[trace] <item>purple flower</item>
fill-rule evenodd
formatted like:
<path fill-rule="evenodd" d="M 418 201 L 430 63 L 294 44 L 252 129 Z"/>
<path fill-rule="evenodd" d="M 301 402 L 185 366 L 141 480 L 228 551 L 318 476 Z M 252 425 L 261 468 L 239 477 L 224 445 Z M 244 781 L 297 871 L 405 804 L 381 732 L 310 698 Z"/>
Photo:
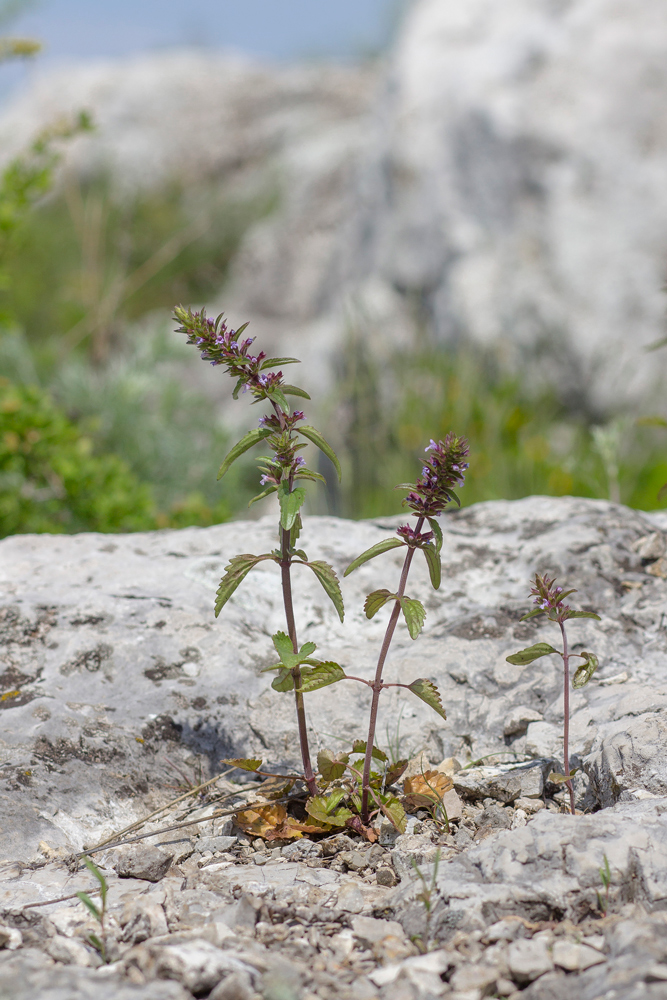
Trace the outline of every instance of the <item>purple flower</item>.
<path fill-rule="evenodd" d="M 416 531 L 408 525 L 402 525 L 397 530 L 397 534 L 405 540 L 409 547 L 420 548 L 424 548 L 432 541 L 435 534 L 431 531 L 421 533 Z"/>
<path fill-rule="evenodd" d="M 449 502 L 453 501 L 461 505 L 453 487 L 464 485 L 465 473 L 469 466 L 465 460 L 469 453 L 468 444 L 466 440 L 451 433 L 446 436 L 445 440 L 436 442 L 432 438 L 424 452 L 431 453 L 422 468 L 422 473 L 406 498 L 405 503 L 418 517 L 437 517 Z"/>
<path fill-rule="evenodd" d="M 563 621 L 568 618 L 572 609 L 564 603 L 563 598 L 574 591 L 570 590 L 566 593 L 561 586 L 555 587 L 555 579 L 551 579 L 547 575 L 541 576 L 536 573 L 535 584 L 531 589 L 531 593 L 534 597 L 534 605 L 541 611 L 545 612 L 555 621 Z"/>

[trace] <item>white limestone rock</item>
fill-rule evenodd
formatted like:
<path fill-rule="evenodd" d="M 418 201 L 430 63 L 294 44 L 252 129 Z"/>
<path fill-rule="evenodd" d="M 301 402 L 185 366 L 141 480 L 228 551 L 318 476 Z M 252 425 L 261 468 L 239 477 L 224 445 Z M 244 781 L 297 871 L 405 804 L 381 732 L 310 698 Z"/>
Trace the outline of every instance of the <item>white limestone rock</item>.
<path fill-rule="evenodd" d="M 228 559 L 241 551 L 268 552 L 276 544 L 274 517 L 259 521 L 131 535 L 17 536 L 0 541 L 0 695 L 2 766 L 0 773 L 0 857 L 32 858 L 41 842 L 79 850 L 119 830 L 178 793 L 179 769 L 194 780 L 201 766 L 214 773 L 224 757 L 259 756 L 270 766 L 299 764 L 292 697 L 274 692 L 262 668 L 275 661 L 270 635 L 285 626 L 277 568 L 265 563 L 249 575 L 216 622 L 213 596 Z M 639 537 L 667 528 L 666 515 L 647 515 L 602 501 L 538 497 L 477 505 L 443 517 L 443 583 L 438 593 L 431 590 L 424 560 L 415 559 L 409 589 L 427 608 L 426 627 L 416 643 L 399 627 L 386 668 L 387 681 L 430 677 L 439 687 L 448 717 L 446 722 L 413 696 L 390 688 L 380 702 L 379 739 L 401 711 L 402 754 L 437 761 L 452 756 L 463 762 L 515 746 L 504 734 L 505 721 L 515 706 L 531 707 L 559 732 L 562 725 L 562 668 L 558 657 L 543 657 L 525 669 L 507 663 L 505 656 L 540 639 L 557 643 L 558 635 L 549 623 L 521 622 L 534 570 L 547 571 L 577 588 L 576 605 L 598 610 L 603 620 L 572 622 L 571 641 L 599 654 L 601 680 L 625 670 L 632 679 L 621 686 L 591 683 L 573 698 L 571 758 L 590 772 L 593 791 L 605 805 L 618 797 L 605 778 L 621 732 L 632 732 L 636 750 L 630 787 L 654 793 L 662 788 L 653 752 L 667 699 L 667 638 L 663 625 L 667 582 L 646 572 L 632 546 Z M 295 569 L 295 600 L 299 637 L 358 676 L 371 678 L 385 625 L 384 611 L 369 622 L 362 611 L 366 593 L 396 583 L 402 555 L 390 551 L 342 581 L 347 611 L 344 625 L 314 579 Z M 340 577 L 353 557 L 394 530 L 396 518 L 354 523 L 330 518 L 307 518 L 301 541 L 310 558 L 329 559 Z M 358 739 L 369 704 L 365 686 L 346 681 L 306 697 L 313 749 L 330 746 L 332 733 L 344 740 Z"/>

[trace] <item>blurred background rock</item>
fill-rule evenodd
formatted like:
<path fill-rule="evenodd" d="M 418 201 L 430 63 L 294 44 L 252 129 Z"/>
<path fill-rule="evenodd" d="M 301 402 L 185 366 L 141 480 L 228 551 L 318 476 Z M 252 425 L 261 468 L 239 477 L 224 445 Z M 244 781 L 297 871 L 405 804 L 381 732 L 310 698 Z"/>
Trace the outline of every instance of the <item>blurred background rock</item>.
<path fill-rule="evenodd" d="M 213 522 L 242 514 L 257 482 L 252 459 L 220 485 L 214 478 L 226 447 L 255 414 L 229 400 L 228 384 L 173 335 L 168 313 L 176 301 L 225 312 L 235 326 L 248 319 L 262 346 L 303 358 L 302 384 L 316 399 L 307 409 L 342 455 L 345 481 L 310 501 L 311 510 L 366 518 L 399 509 L 393 483 L 413 477 L 424 443 L 452 428 L 471 437 L 472 465 L 464 502 L 541 493 L 606 497 L 648 509 L 666 504 L 659 492 L 667 477 L 667 349 L 648 350 L 665 339 L 667 236 L 667 21 L 662 0 L 414 0 L 315 5 L 299 0 L 180 4 L 128 6 L 48 0 L 31 11 L 5 1 L 6 36 L 45 39 L 45 54 L 6 63 L 0 119 L 0 167 L 6 175 L 0 206 L 0 372 L 4 438 L 0 444 L 0 534 L 23 530 L 113 530 Z M 59 470 L 59 438 L 30 424 L 35 409 L 66 421 L 88 463 L 118 461 L 128 497 L 102 516 L 94 503 L 76 505 L 76 491 L 104 490 L 104 469 L 75 489 Z M 6 188 L 44 130 L 50 136 L 41 178 L 17 209 Z M 57 137 L 83 110 L 94 126 Z M 13 431 L 18 399 L 25 430 Z"/>

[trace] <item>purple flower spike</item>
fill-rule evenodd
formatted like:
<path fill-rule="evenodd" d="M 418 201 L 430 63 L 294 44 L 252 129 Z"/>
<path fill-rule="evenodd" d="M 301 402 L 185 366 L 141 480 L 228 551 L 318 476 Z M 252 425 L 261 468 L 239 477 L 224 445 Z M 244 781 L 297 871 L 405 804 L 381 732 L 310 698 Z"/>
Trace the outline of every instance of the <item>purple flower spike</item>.
<path fill-rule="evenodd" d="M 424 452 L 432 453 L 424 464 L 421 475 L 417 480 L 413 489 L 406 498 L 405 504 L 411 508 L 415 515 L 423 517 L 437 517 L 443 511 L 447 504 L 453 501 L 459 504 L 458 498 L 454 492 L 454 487 L 464 485 L 465 473 L 469 466 L 465 460 L 469 453 L 467 440 L 450 433 L 443 441 L 435 442 L 432 438 Z"/>

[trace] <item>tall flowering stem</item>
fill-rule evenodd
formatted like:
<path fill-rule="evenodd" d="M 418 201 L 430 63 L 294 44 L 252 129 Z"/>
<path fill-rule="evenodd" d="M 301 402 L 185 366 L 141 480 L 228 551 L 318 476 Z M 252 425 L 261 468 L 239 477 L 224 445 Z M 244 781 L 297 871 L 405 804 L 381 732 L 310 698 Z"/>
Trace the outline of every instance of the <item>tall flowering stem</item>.
<path fill-rule="evenodd" d="M 526 665 L 545 655 L 556 653 L 563 659 L 564 707 L 563 742 L 564 775 L 551 775 L 553 780 L 564 783 L 568 789 L 571 814 L 575 815 L 575 801 L 572 777 L 575 772 L 570 768 L 569 747 L 570 681 L 570 658 L 574 656 L 585 661 L 576 668 L 571 684 L 576 688 L 583 687 L 590 679 L 598 666 L 598 659 L 594 654 L 584 651 L 574 654 L 569 651 L 568 640 L 565 624 L 571 618 L 589 618 L 600 620 L 598 615 L 592 612 L 575 611 L 565 603 L 565 598 L 576 591 L 572 589 L 566 591 L 547 575 L 536 574 L 534 584 L 531 591 L 535 608 L 523 617 L 521 621 L 544 615 L 551 621 L 558 624 L 561 634 L 563 645 L 562 652 L 543 642 L 537 643 L 511 656 L 507 657 L 507 661 L 516 665 Z"/>
<path fill-rule="evenodd" d="M 299 650 L 293 603 L 291 569 L 294 563 L 310 566 L 334 604 L 342 622 L 343 605 L 337 578 L 332 568 L 322 561 L 310 562 L 303 550 L 295 548 L 301 527 L 300 508 L 305 500 L 305 489 L 296 483 L 305 480 L 325 482 L 322 476 L 308 469 L 300 452 L 310 440 L 328 456 L 340 473 L 340 467 L 334 453 L 316 429 L 304 424 L 304 413 L 299 410 L 290 411 L 287 395 L 310 399 L 304 390 L 284 382 L 282 370 L 268 370 L 299 361 L 293 357 L 267 358 L 265 352 L 251 353 L 253 338 L 242 338 L 247 324 L 236 330 L 229 328 L 221 315 L 214 320 L 206 316 L 205 311 L 195 312 L 178 306 L 174 315 L 181 325 L 177 331 L 186 334 L 188 343 L 199 348 L 202 358 L 214 366 L 222 366 L 237 381 L 232 395 L 237 399 L 240 391 L 251 394 L 253 403 L 268 402 L 271 411 L 261 417 L 257 428 L 248 432 L 232 449 L 223 462 L 218 478 L 224 475 L 235 460 L 256 444 L 265 440 L 273 454 L 259 460 L 262 490 L 250 504 L 275 493 L 280 503 L 279 548 L 259 556 L 246 554 L 232 558 L 217 593 L 216 616 L 248 573 L 261 561 L 272 559 L 280 568 L 287 634 L 279 632 L 272 638 L 281 662 L 267 669 L 279 671 L 272 685 L 278 692 L 294 691 L 300 745 L 305 781 L 312 796 L 319 791 L 311 762 L 303 690 L 311 691 L 341 679 L 344 675 L 340 666 L 313 659 L 314 643 L 307 643 Z"/>
<path fill-rule="evenodd" d="M 426 557 L 432 584 L 436 590 L 440 585 L 440 550 L 442 542 L 442 533 L 437 519 L 450 502 L 460 503 L 453 487 L 463 485 L 467 468 L 468 445 L 465 439 L 449 433 L 443 442 L 431 440 L 425 451 L 428 457 L 415 484 L 403 484 L 397 488 L 409 491 L 404 502 L 417 519 L 415 527 L 403 525 L 397 529 L 398 538 L 379 543 L 350 564 L 346 575 L 366 560 L 399 545 L 407 548 L 396 594 L 377 590 L 366 599 L 366 617 L 372 617 L 383 604 L 393 599 L 394 603 L 381 647 L 372 688 L 372 700 L 362 779 L 362 799 L 361 818 L 364 825 L 369 823 L 369 804 L 371 788 L 371 768 L 380 694 L 385 685 L 383 681 L 383 671 L 401 611 L 402 611 L 412 639 L 417 638 L 425 619 L 425 610 L 419 602 L 406 597 L 406 588 L 410 569 L 416 548 L 421 549 Z M 406 686 L 445 717 L 436 687 L 428 680 L 421 679 Z M 427 520 L 431 531 L 421 531 Z"/>

